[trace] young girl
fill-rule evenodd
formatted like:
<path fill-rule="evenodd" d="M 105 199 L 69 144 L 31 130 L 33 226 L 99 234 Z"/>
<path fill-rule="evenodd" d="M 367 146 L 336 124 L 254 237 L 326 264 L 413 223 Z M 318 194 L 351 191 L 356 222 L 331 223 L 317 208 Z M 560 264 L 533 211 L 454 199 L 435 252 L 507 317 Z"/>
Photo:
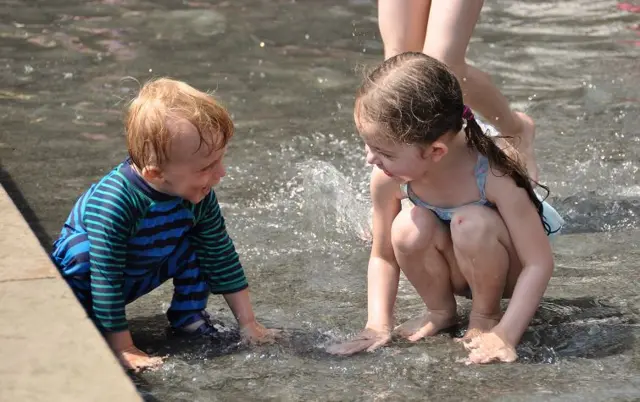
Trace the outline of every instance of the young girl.
<path fill-rule="evenodd" d="M 464 105 L 460 84 L 446 65 L 424 54 L 411 52 L 391 57 L 371 73 L 357 93 L 354 116 L 358 130 L 365 143 L 367 162 L 374 165 L 370 186 L 373 205 L 373 242 L 368 271 L 368 320 L 365 330 L 353 340 L 329 347 L 329 352 L 344 355 L 373 350 L 390 341 L 393 325 L 393 309 L 401 269 L 428 307 L 426 313 L 397 327 L 395 333 L 414 342 L 455 324 L 457 320 L 455 295 L 464 295 L 473 299 L 465 345 L 470 351 L 470 362 L 483 363 L 498 360 L 510 362 L 517 358 L 515 348 L 533 316 L 552 274 L 554 263 L 548 235 L 559 231 L 562 220 L 549 205 L 540 201 L 522 164 L 507 155 L 480 127 L 470 110 Z M 504 297 L 512 299 L 505 313 L 501 314 L 500 301 Z M 402 210 L 400 201 L 405 197 L 415 205 Z"/>
<path fill-rule="evenodd" d="M 456 75 L 462 87 L 465 103 L 482 115 L 504 135 L 510 138 L 523 156 L 530 176 L 537 181 L 537 168 L 534 155 L 534 144 L 535 126 L 533 120 L 524 113 L 512 111 L 506 98 L 492 82 L 488 74 L 466 63 L 465 57 L 468 45 L 483 6 L 484 0 L 448 0 L 444 1 L 426 0 L 378 0 L 378 18 L 379 28 L 383 42 L 385 59 L 400 53 L 410 51 L 420 51 L 445 63 Z"/>

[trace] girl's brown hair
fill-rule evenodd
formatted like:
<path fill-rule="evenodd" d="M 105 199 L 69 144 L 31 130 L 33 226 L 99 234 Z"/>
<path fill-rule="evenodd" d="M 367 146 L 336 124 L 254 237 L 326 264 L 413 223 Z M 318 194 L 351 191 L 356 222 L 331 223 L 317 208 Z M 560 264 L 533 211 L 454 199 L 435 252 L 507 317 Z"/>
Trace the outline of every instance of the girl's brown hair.
<path fill-rule="evenodd" d="M 416 52 L 408 52 L 391 57 L 371 72 L 357 91 L 355 110 L 356 119 L 374 122 L 381 128 L 380 134 L 388 140 L 399 143 L 426 145 L 431 144 L 446 133 L 462 131 L 463 121 L 467 121 L 465 129 L 467 145 L 488 158 L 491 168 L 512 178 L 518 186 L 525 190 L 538 212 L 546 232 L 550 234 L 550 228 L 543 218 L 543 204 L 534 191 L 531 180 L 522 164 L 510 157 L 497 145 L 493 139 L 484 133 L 471 113 L 465 110 L 461 88 L 455 76 L 445 64 L 425 54 Z M 539 185 L 543 189 L 549 194 L 548 187 Z"/>

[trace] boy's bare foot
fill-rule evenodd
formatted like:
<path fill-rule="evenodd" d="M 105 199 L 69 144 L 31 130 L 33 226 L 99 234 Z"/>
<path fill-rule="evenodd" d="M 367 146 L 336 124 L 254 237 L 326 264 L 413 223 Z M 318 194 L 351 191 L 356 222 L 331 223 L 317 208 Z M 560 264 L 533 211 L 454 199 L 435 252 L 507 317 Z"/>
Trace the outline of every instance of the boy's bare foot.
<path fill-rule="evenodd" d="M 456 324 L 457 320 L 456 312 L 451 313 L 444 311 L 428 311 L 427 313 L 421 316 L 410 319 L 394 329 L 394 333 L 413 342 L 417 341 L 427 336 L 433 336 L 442 330 L 450 327 Z"/>
<path fill-rule="evenodd" d="M 469 319 L 469 323 L 468 328 L 465 334 L 459 341 L 466 341 L 476 337 L 483 333 L 491 331 L 499 322 L 501 318 L 501 314 L 491 315 L 489 316 L 476 314 L 472 312 Z"/>
<path fill-rule="evenodd" d="M 535 147 L 534 143 L 535 135 L 535 124 L 531 118 L 526 114 L 522 112 L 514 112 L 515 116 L 522 124 L 522 130 L 518 133 L 514 133 L 512 138 L 509 139 L 513 145 L 517 149 L 524 159 L 525 165 L 529 175 L 534 181 L 538 181 L 538 169 L 535 157 Z"/>

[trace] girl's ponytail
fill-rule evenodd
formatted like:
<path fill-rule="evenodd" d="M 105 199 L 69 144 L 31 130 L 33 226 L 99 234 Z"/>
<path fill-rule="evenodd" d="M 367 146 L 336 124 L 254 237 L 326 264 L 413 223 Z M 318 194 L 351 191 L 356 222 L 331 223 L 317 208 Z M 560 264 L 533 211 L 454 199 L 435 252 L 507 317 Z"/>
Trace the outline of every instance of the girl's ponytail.
<path fill-rule="evenodd" d="M 533 180 L 529 177 L 523 164 L 507 155 L 496 143 L 493 139 L 486 134 L 479 125 L 469 107 L 465 105 L 462 113 L 463 125 L 466 136 L 467 145 L 481 154 L 487 157 L 490 167 L 498 170 L 504 174 L 510 176 L 515 182 L 518 187 L 524 188 L 539 214 L 546 233 L 550 235 L 551 229 L 548 223 L 544 220 L 543 211 L 543 205 L 541 200 L 534 191 L 532 184 Z M 545 190 L 548 196 L 549 192 L 548 188 L 536 182 L 537 186 Z"/>

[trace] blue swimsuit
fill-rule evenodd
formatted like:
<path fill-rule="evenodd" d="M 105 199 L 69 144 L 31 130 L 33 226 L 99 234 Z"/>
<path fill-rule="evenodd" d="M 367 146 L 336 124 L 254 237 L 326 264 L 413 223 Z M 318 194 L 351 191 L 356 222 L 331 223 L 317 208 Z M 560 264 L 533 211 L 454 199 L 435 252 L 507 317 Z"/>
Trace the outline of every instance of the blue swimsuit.
<path fill-rule="evenodd" d="M 408 198 L 413 204 L 433 211 L 442 222 L 448 225 L 450 224 L 452 217 L 456 210 L 462 206 L 451 208 L 443 208 L 434 206 L 423 201 L 414 193 L 410 186 L 410 183 L 403 183 L 401 187 L 403 198 Z M 477 162 L 474 171 L 477 185 L 481 196 L 479 200 L 465 205 L 475 205 L 486 206 L 495 209 L 495 205 L 487 200 L 485 194 L 485 184 L 489 165 L 488 160 L 484 155 L 480 154 L 479 153 Z"/>
<path fill-rule="evenodd" d="M 448 208 L 437 207 L 427 203 L 422 200 L 415 194 L 411 188 L 410 183 L 405 183 L 401 185 L 401 189 L 403 198 L 407 198 L 415 205 L 431 210 L 444 224 L 449 225 L 456 210 L 464 206 L 471 205 L 478 205 L 496 209 L 495 205 L 486 199 L 485 189 L 486 179 L 489 169 L 489 163 L 487 157 L 479 153 L 478 158 L 474 171 L 477 185 L 480 192 L 480 199 L 474 202 L 456 207 Z M 558 233 L 564 224 L 562 217 L 556 212 L 554 208 L 545 201 L 543 201 L 543 218 L 545 223 L 549 225 L 549 237 Z"/>

